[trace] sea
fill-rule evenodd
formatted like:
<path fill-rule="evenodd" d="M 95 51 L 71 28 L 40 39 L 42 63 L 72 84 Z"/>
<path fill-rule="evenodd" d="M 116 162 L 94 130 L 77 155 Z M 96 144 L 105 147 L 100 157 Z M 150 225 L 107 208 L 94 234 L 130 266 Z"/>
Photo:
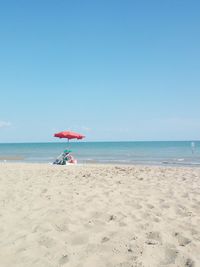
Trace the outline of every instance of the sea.
<path fill-rule="evenodd" d="M 72 142 L 68 143 L 64 142 L 34 143 L 4 143 L 0 144 L 0 162 L 12 162 L 47 163 L 53 163 L 58 156 L 66 149 L 70 149 L 72 154 L 78 161 L 78 163 L 100 163 L 104 164 L 108 163 L 121 164 L 134 164 L 157 165 L 189 166 L 200 166 L 200 141 L 157 141 L 117 142 L 83 142 Z"/>

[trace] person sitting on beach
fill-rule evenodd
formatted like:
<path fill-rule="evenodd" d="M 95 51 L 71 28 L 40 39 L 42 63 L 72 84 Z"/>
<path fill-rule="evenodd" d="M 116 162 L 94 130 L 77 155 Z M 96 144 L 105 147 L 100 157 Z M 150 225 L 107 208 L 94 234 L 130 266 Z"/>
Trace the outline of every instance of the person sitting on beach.
<path fill-rule="evenodd" d="M 76 158 L 75 160 L 74 157 L 70 154 L 68 154 L 67 159 L 68 163 L 71 163 L 76 164 L 77 162 Z"/>

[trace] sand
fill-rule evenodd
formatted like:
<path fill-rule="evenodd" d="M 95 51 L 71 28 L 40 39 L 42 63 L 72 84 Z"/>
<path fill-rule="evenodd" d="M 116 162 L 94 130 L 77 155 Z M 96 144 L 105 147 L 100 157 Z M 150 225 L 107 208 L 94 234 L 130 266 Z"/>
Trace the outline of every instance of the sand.
<path fill-rule="evenodd" d="M 58 166 L 42 164 L 0 163 L 0 267 L 55 267 L 59 266 L 82 267 L 156 267 L 173 266 L 187 267 L 200 266 L 200 168 L 177 168 L 134 166 L 85 165 L 79 166 Z"/>

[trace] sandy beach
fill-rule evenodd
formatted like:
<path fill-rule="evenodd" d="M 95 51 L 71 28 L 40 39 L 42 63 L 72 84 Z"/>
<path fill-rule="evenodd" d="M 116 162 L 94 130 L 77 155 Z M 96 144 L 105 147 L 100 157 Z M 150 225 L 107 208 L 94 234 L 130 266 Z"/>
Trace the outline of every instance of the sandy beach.
<path fill-rule="evenodd" d="M 193 168 L 134 166 L 89 165 L 71 166 L 58 166 L 43 164 L 1 163 L 0 168 L 0 267 L 54 267 L 58 266 L 85 267 L 158 267 L 166 266 L 189 267 L 200 266 L 200 168 Z"/>

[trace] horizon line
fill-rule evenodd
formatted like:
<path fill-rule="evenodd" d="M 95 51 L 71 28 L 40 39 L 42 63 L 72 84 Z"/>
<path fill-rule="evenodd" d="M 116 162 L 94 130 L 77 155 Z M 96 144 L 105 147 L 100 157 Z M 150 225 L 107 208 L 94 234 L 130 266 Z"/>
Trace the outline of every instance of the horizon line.
<path fill-rule="evenodd" d="M 123 143 L 134 142 L 200 142 L 200 139 L 186 139 L 182 140 L 119 140 L 111 141 L 107 140 L 91 141 L 71 141 L 70 143 L 104 143 L 120 143 L 125 142 Z M 58 144 L 69 143 L 66 141 L 59 142 L 53 141 L 26 141 L 24 142 L 0 142 L 0 145 L 7 144 L 34 144 L 51 143 Z"/>

